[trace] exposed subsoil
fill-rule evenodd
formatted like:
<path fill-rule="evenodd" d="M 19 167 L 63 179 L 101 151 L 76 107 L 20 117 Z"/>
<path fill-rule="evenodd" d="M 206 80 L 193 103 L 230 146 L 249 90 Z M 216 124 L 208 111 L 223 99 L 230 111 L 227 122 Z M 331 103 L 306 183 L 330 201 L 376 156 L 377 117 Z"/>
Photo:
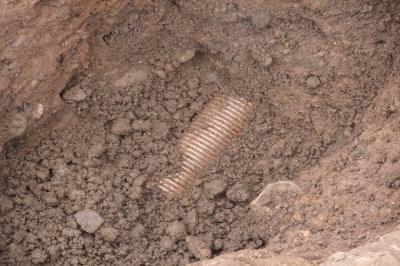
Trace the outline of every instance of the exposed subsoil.
<path fill-rule="evenodd" d="M 74 70 L 65 86 L 59 92 L 63 107 L 42 125 L 7 143 L 0 161 L 1 179 L 0 212 L 0 262 L 4 265 L 182 265 L 236 250 L 267 248 L 279 253 L 296 252 L 308 260 L 319 262 L 335 251 L 346 250 L 362 244 L 398 225 L 400 211 L 397 142 L 386 141 L 387 135 L 398 138 L 395 119 L 382 136 L 369 131 L 371 124 L 381 128 L 396 110 L 376 98 L 390 85 L 396 98 L 400 89 L 397 74 L 399 69 L 400 1 L 306 1 L 276 3 L 272 1 L 178 1 L 139 1 L 127 3 L 112 26 L 100 25 L 88 39 L 87 67 Z M 213 96 L 220 94 L 236 94 L 252 102 L 255 107 L 242 134 L 184 197 L 169 201 L 154 187 L 157 179 L 173 175 L 179 167 L 180 157 L 177 143 L 196 115 Z M 291 180 L 306 192 L 301 196 L 280 204 L 267 213 L 254 212 L 249 206 L 266 185 L 279 180 Z M 74 213 L 86 209 L 95 210 L 105 221 L 94 234 L 83 232 L 75 221 Z M 370 166 L 364 174 L 357 174 L 361 164 L 382 166 L 387 162 L 391 164 L 390 175 L 379 174 L 378 168 Z M 66 55 L 62 65 L 70 64 Z M 374 161 L 362 161 L 366 156 Z M 320 162 L 329 157 L 329 163 Z"/>

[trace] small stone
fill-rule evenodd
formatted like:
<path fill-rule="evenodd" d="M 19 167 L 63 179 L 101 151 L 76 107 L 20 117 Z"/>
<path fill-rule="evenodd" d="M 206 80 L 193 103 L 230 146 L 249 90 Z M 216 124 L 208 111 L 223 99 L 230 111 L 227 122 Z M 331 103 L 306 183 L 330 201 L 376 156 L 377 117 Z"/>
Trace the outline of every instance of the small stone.
<path fill-rule="evenodd" d="M 186 232 L 186 227 L 184 223 L 179 221 L 175 221 L 171 223 L 170 223 L 166 229 L 167 234 L 175 238 L 182 238 L 185 236 Z"/>
<path fill-rule="evenodd" d="M 142 83 L 148 80 L 148 75 L 146 71 L 144 70 L 133 70 L 135 71 L 128 72 L 124 74 L 121 78 L 114 82 L 115 86 L 121 87 L 125 87 L 131 84 L 138 83 Z"/>
<path fill-rule="evenodd" d="M 72 87 L 63 92 L 62 97 L 65 100 L 69 102 L 80 102 L 86 99 L 87 96 L 85 92 L 78 86 L 73 86 L 75 87 Z"/>
<path fill-rule="evenodd" d="M 125 135 L 129 133 L 130 129 L 130 123 L 129 119 L 125 118 L 118 118 L 112 122 L 111 131 L 113 134 L 118 135 Z"/>
<path fill-rule="evenodd" d="M 33 88 L 37 86 L 38 84 L 38 80 L 32 80 L 31 85 Z"/>
<path fill-rule="evenodd" d="M 76 213 L 74 216 L 77 222 L 80 226 L 82 230 L 89 233 L 93 233 L 103 224 L 104 220 L 98 213 L 92 210 L 84 210 Z"/>
<path fill-rule="evenodd" d="M 209 244 L 201 238 L 200 237 L 192 236 L 188 236 L 184 239 L 188 247 L 188 249 L 195 257 L 199 259 L 203 259 L 210 258 L 212 253 L 211 249 Z"/>
<path fill-rule="evenodd" d="M 209 196 L 209 197 L 214 198 L 226 191 L 225 190 L 227 186 L 227 185 L 224 181 L 220 180 L 214 180 L 205 184 L 205 188 L 206 192 Z"/>
<path fill-rule="evenodd" d="M 247 188 L 243 185 L 239 185 L 241 184 L 237 185 L 236 185 L 227 191 L 227 198 L 232 201 L 237 202 L 243 202 L 247 200 L 250 196 L 250 194 Z"/>
<path fill-rule="evenodd" d="M 151 129 L 151 125 L 150 121 L 139 120 L 135 120 L 132 124 L 131 126 L 132 130 L 137 131 L 147 131 Z"/>
<path fill-rule="evenodd" d="M 108 242 L 112 242 L 115 241 L 118 235 L 118 230 L 112 227 L 105 227 L 100 229 L 100 234 L 103 239 Z"/>
<path fill-rule="evenodd" d="M 10 123 L 9 128 L 9 132 L 15 137 L 21 136 L 25 131 L 26 130 L 28 121 L 27 121 L 26 117 L 22 114 L 15 114 Z"/>
<path fill-rule="evenodd" d="M 33 264 L 38 264 L 46 262 L 48 256 L 45 251 L 44 251 L 41 249 L 36 249 L 32 252 L 31 256 L 31 260 Z"/>
<path fill-rule="evenodd" d="M 192 49 L 188 49 L 190 50 L 187 50 L 181 54 L 178 58 L 178 59 L 180 63 L 184 63 L 189 61 L 195 56 L 196 52 L 196 50 Z"/>
<path fill-rule="evenodd" d="M 307 85 L 308 88 L 311 89 L 315 89 L 319 87 L 320 85 L 320 81 L 318 77 L 316 76 L 312 76 L 308 77 L 306 81 Z"/>
<path fill-rule="evenodd" d="M 250 21 L 253 26 L 258 29 L 261 29 L 270 25 L 272 19 L 271 15 L 269 11 L 261 10 L 262 11 L 258 11 L 251 15 Z"/>
<path fill-rule="evenodd" d="M 39 103 L 38 103 L 32 112 L 32 117 L 36 120 L 40 119 L 43 115 L 44 111 L 44 107 L 43 104 Z"/>
<path fill-rule="evenodd" d="M 280 181 L 267 185 L 263 191 L 259 194 L 257 198 L 250 203 L 250 205 L 257 207 L 257 206 L 262 207 L 270 207 L 277 206 L 288 201 L 289 199 L 294 197 L 300 192 L 300 188 L 296 184 L 292 182 L 283 181 Z"/>

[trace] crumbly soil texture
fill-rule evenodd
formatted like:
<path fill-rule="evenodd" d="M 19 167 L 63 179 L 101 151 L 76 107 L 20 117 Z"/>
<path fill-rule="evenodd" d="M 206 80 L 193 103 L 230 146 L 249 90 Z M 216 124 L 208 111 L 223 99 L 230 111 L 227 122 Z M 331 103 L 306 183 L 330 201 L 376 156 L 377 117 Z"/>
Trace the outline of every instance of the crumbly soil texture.
<path fill-rule="evenodd" d="M 238 250 L 267 248 L 276 253 L 296 253 L 307 260 L 320 262 L 333 252 L 351 249 L 374 239 L 383 232 L 389 231 L 399 223 L 399 170 L 387 175 L 379 174 L 379 169 L 388 162 L 394 169 L 400 156 L 399 146 L 383 137 L 375 144 L 374 133 L 360 141 L 360 136 L 372 125 L 382 124 L 396 115 L 396 103 L 391 102 L 399 93 L 399 83 L 392 86 L 393 96 L 381 101 L 375 100 L 399 74 L 400 2 L 391 0 L 251 1 L 238 0 L 226 1 L 130 1 L 123 6 L 112 23 L 93 23 L 89 36 L 85 36 L 86 48 L 85 67 L 76 64 L 63 88 L 54 88 L 61 103 L 59 110 L 4 145 L 0 161 L 0 265 L 183 265 Z M 158 179 L 172 176 L 180 166 L 179 139 L 206 103 L 219 94 L 240 96 L 253 103 L 254 107 L 240 136 L 181 198 L 169 200 L 155 187 Z M 267 185 L 281 180 L 296 183 L 304 194 L 276 203 L 267 210 L 253 210 L 250 204 Z M 76 214 L 82 211 L 89 213 L 89 225 L 78 224 Z M 394 123 L 383 136 L 397 136 L 399 129 Z M 71 63 L 67 52 L 61 59 L 60 71 Z M 365 168 L 351 164 L 372 155 Z M 328 166 L 320 167 L 321 161 L 331 157 Z M 385 154 L 385 147 L 392 149 L 391 157 Z M 350 171 L 342 174 L 344 167 Z"/>

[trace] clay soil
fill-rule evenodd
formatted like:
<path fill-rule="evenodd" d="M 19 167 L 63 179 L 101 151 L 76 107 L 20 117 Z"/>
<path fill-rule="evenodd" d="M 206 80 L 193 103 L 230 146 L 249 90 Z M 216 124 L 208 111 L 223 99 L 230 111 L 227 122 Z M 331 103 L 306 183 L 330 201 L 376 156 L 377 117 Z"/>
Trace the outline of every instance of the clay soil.
<path fill-rule="evenodd" d="M 398 225 L 400 213 L 398 163 L 398 143 L 389 140 L 399 137 L 396 112 L 399 101 L 400 2 L 391 0 L 311 1 L 132 1 L 122 6 L 111 22 L 100 15 L 88 26 L 90 34 L 85 37 L 85 65 L 69 59 L 80 50 L 64 52 L 57 60 L 58 71 L 71 70 L 62 86 L 50 89 L 60 103 L 57 111 L 30 123 L 24 134 L 5 143 L 0 159 L 0 265 L 184 265 L 201 259 L 239 250 L 267 248 L 276 253 L 294 253 L 314 262 L 319 262 L 333 252 L 347 250 L 372 240 Z M 219 94 L 238 95 L 252 102 L 254 108 L 242 133 L 219 159 L 183 197 L 168 201 L 155 186 L 157 179 L 174 175 L 180 161 L 178 141 L 195 116 L 212 97 Z M 281 180 L 295 182 L 304 193 L 276 204 L 269 212 L 255 211 L 248 205 L 269 184 Z M 95 234 L 84 232 L 75 221 L 74 214 L 83 209 L 95 210 L 105 221 Z M 35 100 L 25 108 L 20 107 L 16 112 L 23 115 L 39 102 Z M 9 61 L 0 61 L 3 76 L 11 67 Z M 113 228 L 115 239 L 100 228 Z M 381 95 L 388 91 L 392 94 L 383 100 Z M 44 109 L 51 104 L 42 98 Z"/>

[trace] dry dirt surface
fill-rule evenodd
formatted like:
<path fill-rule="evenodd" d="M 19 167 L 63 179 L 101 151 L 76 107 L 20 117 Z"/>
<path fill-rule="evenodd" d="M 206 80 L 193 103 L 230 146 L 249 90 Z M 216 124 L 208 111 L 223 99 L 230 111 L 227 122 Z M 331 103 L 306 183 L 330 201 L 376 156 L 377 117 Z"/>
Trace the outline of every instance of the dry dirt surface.
<path fill-rule="evenodd" d="M 336 251 L 346 251 L 374 240 L 377 236 L 390 231 L 399 224 L 400 204 L 400 70 L 400 1 L 387 0 L 211 1 L 144 1 L 7 1 L 0 2 L 0 147 L 0 239 L 0 265 L 182 265 L 243 249 L 266 249 L 276 253 L 291 253 L 317 264 Z M 156 181 L 174 174 L 179 167 L 180 157 L 178 141 L 195 116 L 212 97 L 219 94 L 238 95 L 252 102 L 255 106 L 243 133 L 184 197 L 168 201 L 155 187 Z M 294 182 L 300 190 L 295 196 L 271 203 L 267 208 L 253 208 L 250 204 L 266 186 L 279 180 Z"/>

